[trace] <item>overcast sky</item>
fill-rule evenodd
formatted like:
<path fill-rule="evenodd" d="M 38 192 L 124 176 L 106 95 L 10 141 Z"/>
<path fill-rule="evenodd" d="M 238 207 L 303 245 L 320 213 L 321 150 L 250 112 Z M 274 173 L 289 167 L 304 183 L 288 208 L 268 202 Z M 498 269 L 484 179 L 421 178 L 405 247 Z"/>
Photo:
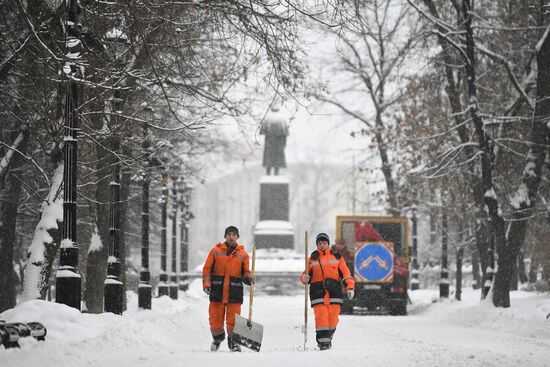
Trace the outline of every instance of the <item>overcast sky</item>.
<path fill-rule="evenodd" d="M 288 164 L 309 162 L 314 163 L 327 163 L 351 165 L 355 154 L 357 162 L 361 161 L 365 153 L 365 148 L 369 143 L 366 138 L 355 139 L 351 137 L 350 132 L 359 130 L 362 126 L 360 122 L 344 117 L 338 109 L 329 105 L 323 105 L 313 100 L 295 100 L 287 98 L 282 109 L 288 118 L 290 130 L 286 148 L 286 156 Z M 243 153 L 242 157 L 230 162 L 218 159 L 214 159 L 203 173 L 205 180 L 216 179 L 231 171 L 242 169 L 255 165 L 261 165 L 263 150 L 264 136 L 259 135 L 259 119 L 246 126 L 240 125 L 233 120 L 220 122 L 218 128 L 222 135 L 237 139 L 236 149 Z M 321 83 L 327 85 L 328 90 L 335 90 L 339 84 L 339 76 L 331 69 L 338 60 L 334 38 L 313 30 L 304 36 L 307 40 L 306 50 L 307 60 L 303 60 L 307 68 L 306 83 Z M 264 105 L 257 106 L 257 114 L 262 115 L 269 109 L 269 101 Z M 369 106 L 356 104 L 356 108 L 369 108 Z"/>

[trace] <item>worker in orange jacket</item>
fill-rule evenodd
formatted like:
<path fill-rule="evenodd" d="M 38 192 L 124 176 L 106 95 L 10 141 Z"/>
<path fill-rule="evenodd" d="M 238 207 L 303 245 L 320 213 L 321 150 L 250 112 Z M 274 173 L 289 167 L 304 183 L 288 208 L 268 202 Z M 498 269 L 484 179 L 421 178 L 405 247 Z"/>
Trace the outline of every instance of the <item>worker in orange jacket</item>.
<path fill-rule="evenodd" d="M 249 256 L 242 245 L 236 243 L 239 236 L 238 227 L 230 226 L 225 229 L 225 242 L 217 244 L 209 253 L 203 268 L 203 291 L 210 296 L 209 315 L 210 328 L 213 339 L 211 346 L 211 351 L 217 351 L 221 343 L 225 338 L 224 318 L 226 321 L 229 349 L 234 352 L 241 352 L 240 346 L 233 342 L 232 336 L 235 323 L 235 315 L 240 313 L 243 300 L 243 282 L 248 285 L 255 281 L 251 276 L 249 265 Z"/>
<path fill-rule="evenodd" d="M 345 287 L 346 294 L 349 299 L 354 298 L 354 291 L 355 283 L 347 266 L 341 254 L 337 252 L 334 248 L 330 248 L 330 243 L 329 236 L 324 233 L 319 233 L 316 238 L 317 249 L 308 257 L 306 270 L 301 274 L 301 280 L 304 284 L 309 283 L 311 305 L 314 309 L 316 329 L 316 339 L 320 350 L 325 350 L 330 349 L 333 336 L 339 321 L 339 315 L 343 301 L 344 293 L 342 288 Z"/>

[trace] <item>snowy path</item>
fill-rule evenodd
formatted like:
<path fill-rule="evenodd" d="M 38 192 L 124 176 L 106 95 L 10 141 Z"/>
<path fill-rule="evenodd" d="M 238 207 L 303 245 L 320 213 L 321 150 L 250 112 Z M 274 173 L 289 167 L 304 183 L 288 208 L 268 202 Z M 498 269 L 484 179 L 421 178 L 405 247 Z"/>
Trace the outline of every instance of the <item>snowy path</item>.
<path fill-rule="evenodd" d="M 479 293 L 467 292 L 464 302 L 429 303 L 436 291 L 417 291 L 411 296 L 415 302 L 410 315 L 405 317 L 375 316 L 342 316 L 331 351 L 322 352 L 314 350 L 313 315 L 311 311 L 308 332 L 308 350 L 304 353 L 301 327 L 303 320 L 303 297 L 258 297 L 255 301 L 255 319 L 264 325 L 264 339 L 261 352 L 230 353 L 225 342 L 216 354 L 209 351 L 210 340 L 207 318 L 207 300 L 196 288 L 179 300 L 157 299 L 154 303 L 155 310 L 144 312 L 130 309 L 123 318 L 113 315 L 82 315 L 63 306 L 35 301 L 2 314 L 9 322 L 12 318 L 38 319 L 49 324 L 49 334 L 46 344 L 26 340 L 21 350 L 0 350 L 0 366 L 132 366 L 259 366 L 263 367 L 278 366 L 348 366 L 352 365 L 381 366 L 550 366 L 550 322 L 543 318 L 550 310 L 550 297 L 519 292 L 515 295 L 513 308 L 505 310 L 479 305 L 476 299 Z M 135 307 L 135 299 L 129 305 Z M 243 311 L 249 309 L 245 303 Z"/>

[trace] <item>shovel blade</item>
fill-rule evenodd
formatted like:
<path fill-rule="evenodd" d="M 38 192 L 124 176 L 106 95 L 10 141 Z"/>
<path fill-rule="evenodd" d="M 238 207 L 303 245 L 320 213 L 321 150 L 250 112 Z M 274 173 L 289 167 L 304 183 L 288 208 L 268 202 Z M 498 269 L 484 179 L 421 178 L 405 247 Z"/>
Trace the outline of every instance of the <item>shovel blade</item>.
<path fill-rule="evenodd" d="M 263 327 L 262 325 L 252 321 L 249 321 L 248 319 L 238 315 L 236 315 L 235 322 L 235 327 L 233 331 L 233 341 L 238 344 L 257 352 L 261 351 L 260 350 L 263 336 Z"/>

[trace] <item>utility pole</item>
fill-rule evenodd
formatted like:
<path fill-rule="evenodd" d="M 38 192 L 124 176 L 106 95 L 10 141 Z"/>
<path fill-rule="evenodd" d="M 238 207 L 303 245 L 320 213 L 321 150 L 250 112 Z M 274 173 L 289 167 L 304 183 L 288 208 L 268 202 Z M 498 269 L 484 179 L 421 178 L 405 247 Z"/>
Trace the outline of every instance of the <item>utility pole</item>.
<path fill-rule="evenodd" d="M 162 224 L 161 225 L 161 270 L 159 275 L 158 296 L 169 295 L 169 291 L 167 269 L 167 243 L 166 239 L 167 231 L 166 233 L 167 225 L 167 214 L 168 190 L 168 176 L 165 172 L 162 177 L 162 192 L 160 201 L 162 214 L 161 215 Z"/>
<path fill-rule="evenodd" d="M 59 268 L 56 274 L 56 302 L 81 310 L 81 277 L 78 271 L 78 248 L 76 234 L 77 200 L 77 137 L 78 125 L 76 107 L 79 103 L 78 94 L 78 87 L 75 81 L 84 77 L 79 63 L 81 49 L 79 16 L 80 8 L 77 0 L 69 0 L 67 19 L 65 23 L 66 29 L 65 47 L 66 51 L 66 61 L 63 68 L 63 72 L 69 81 L 65 81 L 66 89 L 64 119 L 64 166 L 63 203 L 63 238 L 60 245 L 60 257 Z"/>
<path fill-rule="evenodd" d="M 413 209 L 412 222 L 412 260 L 411 283 L 411 290 L 415 290 L 419 289 L 419 267 L 418 263 L 417 240 L 417 222 L 416 209 L 417 208 Z"/>
<path fill-rule="evenodd" d="M 448 257 L 447 248 L 448 234 L 448 230 L 447 215 L 443 207 L 442 222 L 442 262 L 441 267 L 440 290 L 440 298 L 449 298 L 449 290 L 448 267 Z"/>
<path fill-rule="evenodd" d="M 151 179 L 150 178 L 150 146 L 148 138 L 148 121 L 147 117 L 143 123 L 143 135 L 142 148 L 145 159 L 145 167 L 142 184 L 142 205 L 141 222 L 142 226 L 141 239 L 142 246 L 141 253 L 141 258 L 140 281 L 138 288 L 138 307 L 142 309 L 152 309 L 152 287 L 150 283 L 149 258 L 149 191 Z M 150 106 L 145 106 L 146 116 L 148 116 L 152 112 Z"/>
<path fill-rule="evenodd" d="M 172 227 L 171 260 L 170 289 L 170 298 L 175 300 L 178 299 L 178 285 L 177 262 L 177 215 L 178 211 L 177 188 L 177 178 L 173 176 L 172 181 L 172 198 L 171 203 L 172 207 L 171 216 Z"/>

